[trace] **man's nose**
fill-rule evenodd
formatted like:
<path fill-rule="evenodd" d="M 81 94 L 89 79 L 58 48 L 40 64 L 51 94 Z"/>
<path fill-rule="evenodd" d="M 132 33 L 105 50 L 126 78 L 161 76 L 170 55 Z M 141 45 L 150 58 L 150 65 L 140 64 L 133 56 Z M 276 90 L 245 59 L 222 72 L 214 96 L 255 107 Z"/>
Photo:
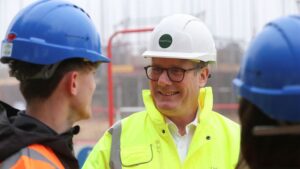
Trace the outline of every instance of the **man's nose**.
<path fill-rule="evenodd" d="M 167 72 L 165 69 L 160 76 L 158 80 L 158 84 L 161 85 L 170 85 L 172 82 L 168 76 Z"/>

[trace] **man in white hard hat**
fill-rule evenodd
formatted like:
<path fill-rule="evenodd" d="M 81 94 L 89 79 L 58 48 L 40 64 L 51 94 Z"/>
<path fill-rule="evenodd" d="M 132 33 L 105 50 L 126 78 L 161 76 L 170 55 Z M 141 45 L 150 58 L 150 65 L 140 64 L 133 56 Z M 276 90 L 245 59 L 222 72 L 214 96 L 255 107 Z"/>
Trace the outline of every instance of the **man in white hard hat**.
<path fill-rule="evenodd" d="M 148 49 L 142 56 L 151 59 L 151 64 L 145 67 L 147 77 L 150 81 L 150 90 L 143 91 L 143 96 L 145 107 L 145 111 L 134 114 L 117 123 L 107 131 L 96 145 L 85 163 L 84 168 L 119 169 L 123 168 L 164 169 L 190 169 L 194 168 L 205 169 L 233 169 L 237 163 L 239 154 L 240 132 L 238 124 L 217 113 L 212 110 L 213 102 L 212 89 L 205 86 L 210 73 L 208 68 L 208 64 L 216 61 L 216 51 L 213 39 L 210 32 L 207 28 L 199 19 L 189 15 L 177 14 L 164 18 L 154 30 L 152 34 L 152 38 Z"/>

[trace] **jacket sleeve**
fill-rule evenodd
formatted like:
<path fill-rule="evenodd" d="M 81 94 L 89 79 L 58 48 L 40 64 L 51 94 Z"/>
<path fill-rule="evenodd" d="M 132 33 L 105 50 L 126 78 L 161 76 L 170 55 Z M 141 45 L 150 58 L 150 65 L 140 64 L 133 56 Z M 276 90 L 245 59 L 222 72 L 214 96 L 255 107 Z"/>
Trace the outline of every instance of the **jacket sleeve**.
<path fill-rule="evenodd" d="M 83 166 L 83 169 L 110 169 L 109 164 L 110 157 L 111 141 L 111 135 L 107 130 L 104 135 L 102 137 L 94 147 L 86 160 Z"/>

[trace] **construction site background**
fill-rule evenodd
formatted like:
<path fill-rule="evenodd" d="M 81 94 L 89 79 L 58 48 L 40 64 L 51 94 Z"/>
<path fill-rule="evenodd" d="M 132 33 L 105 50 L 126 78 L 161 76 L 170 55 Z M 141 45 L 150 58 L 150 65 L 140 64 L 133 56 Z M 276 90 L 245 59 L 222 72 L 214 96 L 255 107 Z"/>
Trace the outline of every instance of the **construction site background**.
<path fill-rule="evenodd" d="M 213 86 L 214 102 L 214 110 L 219 112 L 238 122 L 237 111 L 238 106 L 237 103 L 238 100 L 232 90 L 232 86 L 231 82 L 239 70 L 240 62 L 245 50 L 258 31 L 269 21 L 277 17 L 292 14 L 298 14 L 299 0 L 266 0 L 262 1 L 258 0 L 191 0 L 187 1 L 173 0 L 166 0 L 162 1 L 154 0 L 145 1 L 131 0 L 126 1 L 118 0 L 114 1 L 106 0 L 95 1 L 91 0 L 73 0 L 90 14 L 97 27 L 101 36 L 103 50 L 105 55 L 108 48 L 108 42 L 110 37 L 117 31 L 145 28 L 152 28 L 165 16 L 175 13 L 187 13 L 197 16 L 205 22 L 213 33 L 217 49 L 217 64 L 211 65 L 212 75 L 208 82 L 208 86 Z M 146 49 L 149 38 L 149 32 L 138 32 L 140 33 L 121 34 L 115 37 L 112 42 L 112 61 L 114 104 L 115 120 L 118 120 L 138 111 L 143 110 L 143 104 L 141 94 L 141 90 L 149 88 L 148 83 L 143 67 L 150 63 L 140 55 Z M 91 119 L 79 122 L 81 129 L 80 134 L 75 137 L 75 142 L 80 150 L 85 144 L 93 145 L 109 127 L 108 105 L 107 66 L 103 64 L 98 71 L 97 78 L 97 88 L 93 98 L 93 116 Z M 13 78 L 9 77 L 7 67 L 0 63 L 0 99 L 18 108 L 25 109 L 25 103 L 18 89 L 18 82 Z M 0 0 L 0 36 L 2 40 L 9 23 L 14 15 L 33 0 Z"/>

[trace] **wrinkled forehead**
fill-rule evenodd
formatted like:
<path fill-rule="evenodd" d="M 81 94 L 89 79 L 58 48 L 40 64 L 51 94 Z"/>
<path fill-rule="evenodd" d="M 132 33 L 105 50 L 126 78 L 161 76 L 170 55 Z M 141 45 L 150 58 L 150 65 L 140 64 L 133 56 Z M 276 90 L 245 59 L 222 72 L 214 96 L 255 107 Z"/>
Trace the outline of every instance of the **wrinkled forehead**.
<path fill-rule="evenodd" d="M 171 66 L 180 66 L 185 65 L 189 66 L 190 65 L 192 66 L 199 63 L 199 61 L 197 61 L 186 59 L 182 59 L 168 58 L 164 58 L 154 57 L 150 59 L 150 63 L 153 65 Z"/>

